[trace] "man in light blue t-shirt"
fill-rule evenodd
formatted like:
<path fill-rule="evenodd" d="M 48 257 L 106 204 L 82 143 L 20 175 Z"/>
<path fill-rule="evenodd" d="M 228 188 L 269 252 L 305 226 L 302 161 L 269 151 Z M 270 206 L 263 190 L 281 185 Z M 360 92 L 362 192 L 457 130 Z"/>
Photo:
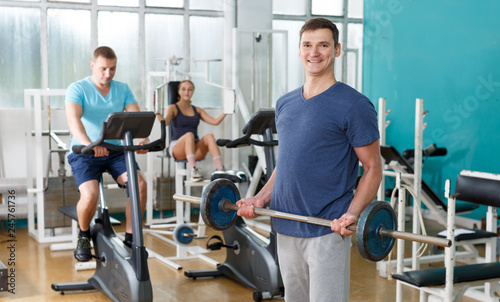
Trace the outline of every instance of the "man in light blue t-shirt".
<path fill-rule="evenodd" d="M 72 135 L 71 146 L 76 145 L 88 145 L 99 138 L 102 124 L 111 112 L 134 111 L 140 111 L 138 104 L 127 84 L 112 80 L 116 72 L 117 58 L 115 52 L 109 47 L 103 46 L 97 48 L 94 52 L 90 67 L 92 71 L 92 75 L 71 84 L 66 91 L 65 108 L 69 129 Z M 108 170 L 117 183 L 121 185 L 127 182 L 127 176 L 124 152 L 110 151 L 103 146 L 93 147 L 94 155 L 83 155 L 70 152 L 68 161 L 72 168 L 72 172 L 80 192 L 80 198 L 77 205 L 78 220 L 80 231 L 74 257 L 80 261 L 89 261 L 91 257 L 90 232 L 89 228 L 91 220 L 96 210 L 99 194 L 98 183 L 103 172 Z M 138 180 L 141 208 L 142 213 L 144 213 L 146 202 L 146 182 L 138 170 Z M 130 216 L 130 199 L 126 209 L 126 231 L 124 243 L 130 247 L 132 240 L 132 228 Z M 144 139 L 138 144 L 146 144 L 149 139 Z M 120 140 L 112 141 L 107 143 L 120 144 Z M 148 152 L 146 150 L 138 150 L 139 154 Z"/>
<path fill-rule="evenodd" d="M 350 268 L 350 232 L 346 227 L 356 222 L 362 212 L 375 197 L 381 178 L 381 161 L 376 113 L 373 104 L 363 95 L 352 88 L 336 80 L 334 73 L 335 58 L 341 55 L 338 28 L 330 21 L 322 17 L 306 21 L 300 32 L 299 56 L 304 67 L 306 80 L 303 86 L 284 95 L 276 103 L 276 126 L 279 140 L 278 161 L 271 178 L 256 196 L 238 201 L 238 215 L 248 218 L 255 218 L 254 207 L 263 207 L 270 203 L 271 209 L 306 216 L 314 216 L 332 220 L 331 228 L 273 217 L 272 222 L 277 234 L 277 253 L 285 290 L 286 302 L 301 301 L 347 301 L 349 296 Z M 359 160 L 363 166 L 363 174 L 355 191 Z"/>

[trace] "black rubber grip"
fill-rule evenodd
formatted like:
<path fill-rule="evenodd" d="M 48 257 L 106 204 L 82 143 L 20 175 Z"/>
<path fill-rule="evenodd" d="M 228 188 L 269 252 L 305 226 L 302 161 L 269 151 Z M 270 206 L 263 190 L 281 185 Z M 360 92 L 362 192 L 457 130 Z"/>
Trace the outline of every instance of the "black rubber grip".
<path fill-rule="evenodd" d="M 94 153 L 93 149 L 85 150 L 87 146 L 83 145 L 74 145 L 72 148 L 73 153 L 78 154 L 93 155 Z"/>
<path fill-rule="evenodd" d="M 217 142 L 216 140 L 217 145 L 221 147 L 225 147 L 231 140 L 227 139 L 217 139 Z"/>

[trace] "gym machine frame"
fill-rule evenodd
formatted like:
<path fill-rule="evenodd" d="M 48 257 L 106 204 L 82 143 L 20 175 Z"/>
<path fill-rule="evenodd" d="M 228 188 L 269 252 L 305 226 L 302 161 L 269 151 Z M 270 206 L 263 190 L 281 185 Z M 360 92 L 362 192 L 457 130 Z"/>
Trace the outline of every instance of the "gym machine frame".
<path fill-rule="evenodd" d="M 144 138 L 149 136 L 156 117 L 153 112 L 112 112 L 102 126 L 102 130 L 99 139 L 86 146 L 81 145 L 73 146 L 73 152 L 79 154 L 93 154 L 92 147 L 101 146 L 113 151 L 124 151 L 128 178 L 128 184 L 127 189 L 130 196 L 131 221 L 133 232 L 133 240 L 130 250 L 117 238 L 111 224 L 108 210 L 105 204 L 103 196 L 104 192 L 101 178 L 100 188 L 101 202 L 97 208 L 97 218 L 93 218 L 90 227 L 96 260 L 96 272 L 88 281 L 79 282 L 59 283 L 52 284 L 52 289 L 61 292 L 98 289 L 114 301 L 153 301 L 153 295 L 148 266 L 148 254 L 143 242 L 142 219 L 138 186 L 137 165 L 135 159 L 135 150 L 147 149 L 151 152 L 164 150 L 165 146 L 165 132 L 164 121 L 161 122 L 162 126 L 161 138 L 146 145 L 134 145 L 133 138 Z M 120 139 L 124 142 L 122 147 L 104 142 L 105 139 Z"/>
<path fill-rule="evenodd" d="M 42 111 L 44 108 L 45 98 L 52 96 L 65 96 L 67 90 L 63 89 L 25 89 L 24 92 L 26 150 L 32 152 L 31 154 L 27 152 L 26 156 L 27 174 L 26 182 L 28 205 L 28 227 L 29 235 L 40 243 L 64 242 L 73 241 L 73 237 L 71 233 L 67 234 L 61 234 L 53 236 L 49 236 L 46 231 L 44 215 L 45 210 L 44 191 L 45 185 L 44 180 L 43 143 L 42 138 L 43 134 L 42 125 Z"/>
<path fill-rule="evenodd" d="M 415 120 L 415 148 L 414 153 L 415 157 L 414 168 L 414 174 L 407 173 L 404 167 L 395 161 L 391 162 L 386 165 L 394 171 L 383 170 L 384 176 L 391 176 L 396 177 L 400 175 L 401 182 L 409 183 L 413 183 L 414 190 L 418 200 L 425 203 L 433 217 L 442 225 L 446 228 L 447 224 L 446 218 L 447 216 L 446 210 L 426 199 L 422 193 L 422 178 L 423 132 L 428 125 L 423 120 L 429 111 L 424 111 L 424 99 L 416 99 Z M 404 259 L 404 265 L 407 266 L 411 263 L 413 269 L 419 268 L 420 263 L 427 263 L 440 262 L 444 260 L 444 254 L 430 255 L 419 257 L 416 256 L 418 247 L 415 242 L 412 247 L 412 257 Z M 381 145 L 385 145 L 385 137 L 386 129 L 390 122 L 386 119 L 391 110 L 386 110 L 386 100 L 383 98 L 379 98 L 378 110 L 379 114 L 379 130 L 381 137 Z M 482 242 L 467 241 L 457 244 L 465 247 L 466 251 L 459 251 L 454 255 L 458 259 L 470 259 L 475 257 L 479 257 L 478 251 L 471 245 Z M 389 276 L 387 261 L 381 261 L 377 263 L 377 268 L 380 276 L 385 277 Z M 384 177 L 383 178 L 376 198 L 383 201 L 385 193 Z M 413 224 L 413 233 L 421 233 L 421 227 L 418 219 L 414 219 Z M 421 209 L 421 203 L 413 206 L 413 217 L 417 217 L 418 213 Z M 406 209 L 397 213 L 405 218 Z M 396 260 L 392 260 L 390 264 L 397 266 Z M 482 258 L 476 262 L 483 262 Z M 418 226 L 417 230 L 414 225 Z M 400 190 L 399 194 L 403 194 Z"/>
<path fill-rule="evenodd" d="M 153 218 L 154 189 L 154 185 L 148 186 L 148 198 L 146 208 L 146 224 L 149 228 L 145 232 L 167 243 L 176 247 L 176 256 L 172 257 L 165 257 L 154 251 L 150 251 L 150 256 L 158 259 L 176 270 L 182 269 L 182 266 L 174 261 L 198 258 L 214 266 L 218 265 L 219 262 L 203 254 L 209 251 L 198 246 L 188 247 L 166 237 L 163 235 L 172 235 L 173 232 L 168 230 L 158 230 L 164 228 L 174 228 L 184 223 L 184 220 L 190 221 L 190 205 L 185 205 L 181 202 L 175 202 L 175 214 L 173 217 L 161 218 Z M 184 75 L 190 75 L 174 71 L 174 66 L 179 65 L 182 59 L 174 56 L 170 58 L 162 58 L 166 64 L 166 70 L 162 71 L 150 72 L 148 77 L 147 100 L 155 100 L 147 103 L 148 110 L 163 114 L 164 104 L 162 92 L 170 81 L 173 81 L 177 74 Z M 202 182 L 196 183 L 188 181 L 184 181 L 187 171 L 183 171 L 184 173 L 175 174 L 175 192 L 184 192 L 184 185 L 186 188 L 186 193 L 190 194 L 192 186 L 206 186 L 207 182 Z M 155 175 L 153 160 L 153 154 L 147 154 L 147 172 L 146 179 L 148 183 L 159 185 L 154 179 Z M 201 237 L 205 237 L 205 226 L 200 217 L 198 224 L 197 236 Z M 161 163 L 165 158 L 168 162 L 168 178 L 172 177 L 170 174 L 171 158 L 166 156 L 162 156 Z M 153 84 L 155 78 L 162 78 L 162 83 L 154 88 Z M 206 75 L 208 72 L 208 60 L 206 63 Z M 213 83 L 208 84 L 213 85 Z"/>

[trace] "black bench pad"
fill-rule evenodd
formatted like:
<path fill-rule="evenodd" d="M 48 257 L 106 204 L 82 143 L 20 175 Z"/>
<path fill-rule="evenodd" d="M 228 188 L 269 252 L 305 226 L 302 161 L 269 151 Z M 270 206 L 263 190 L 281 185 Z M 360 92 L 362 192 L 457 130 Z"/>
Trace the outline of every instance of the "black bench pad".
<path fill-rule="evenodd" d="M 471 282 L 492 279 L 500 278 L 500 262 L 496 262 L 494 263 L 485 263 L 468 265 L 456 266 L 454 268 L 454 276 L 453 283 Z M 401 274 L 392 274 L 393 278 L 419 287 L 440 286 L 444 286 L 446 281 L 446 269 L 444 268 L 425 269 L 405 272 Z"/>
<path fill-rule="evenodd" d="M 499 236 L 495 233 L 481 230 L 470 230 L 475 232 L 473 233 L 462 234 L 455 236 L 455 241 L 459 242 L 460 241 L 488 238 L 492 237 L 496 237 Z M 446 238 L 446 236 L 438 234 L 437 236 L 442 238 Z"/>
<path fill-rule="evenodd" d="M 74 206 L 67 206 L 59 207 L 58 209 L 60 212 L 76 221 L 78 221 L 76 206 L 72 205 Z M 111 217 L 110 216 L 110 221 L 113 226 L 121 225 L 121 222 L 118 220 Z"/>
<path fill-rule="evenodd" d="M 456 203 L 456 207 L 455 212 L 458 213 L 466 213 L 470 212 L 475 209 L 479 207 L 479 205 L 468 202 L 458 201 L 457 199 Z"/>

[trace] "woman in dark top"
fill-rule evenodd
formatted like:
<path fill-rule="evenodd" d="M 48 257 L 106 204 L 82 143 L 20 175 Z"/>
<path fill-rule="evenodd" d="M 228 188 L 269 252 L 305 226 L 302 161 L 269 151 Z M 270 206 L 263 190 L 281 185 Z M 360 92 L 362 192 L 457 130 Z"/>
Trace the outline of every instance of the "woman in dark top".
<path fill-rule="evenodd" d="M 191 168 L 191 181 L 201 181 L 202 177 L 199 170 L 196 166 L 196 161 L 204 159 L 208 151 L 213 159 L 217 170 L 223 170 L 222 160 L 220 155 L 220 151 L 217 145 L 213 134 L 209 133 L 199 139 L 197 131 L 200 119 L 201 120 L 211 125 L 218 125 L 222 122 L 226 115 L 222 113 L 216 118 L 212 117 L 201 108 L 191 104 L 191 98 L 194 92 L 194 84 L 189 80 L 182 80 L 178 87 L 179 99 L 176 104 L 172 104 L 168 106 L 164 117 L 166 126 L 171 124 L 172 130 L 172 136 L 169 151 L 171 155 L 176 159 L 183 160 L 186 158 Z"/>

